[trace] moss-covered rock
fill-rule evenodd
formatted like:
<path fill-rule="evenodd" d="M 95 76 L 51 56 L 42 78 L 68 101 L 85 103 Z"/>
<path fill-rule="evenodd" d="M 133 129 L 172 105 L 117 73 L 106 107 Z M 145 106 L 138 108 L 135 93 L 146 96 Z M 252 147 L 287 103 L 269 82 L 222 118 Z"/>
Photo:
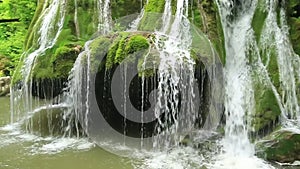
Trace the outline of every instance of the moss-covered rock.
<path fill-rule="evenodd" d="M 113 20 L 118 19 L 125 16 L 140 12 L 140 11 L 142 7 L 146 1 L 136 0 L 111 0 L 111 10 L 112 18 Z"/>
<path fill-rule="evenodd" d="M 252 117 L 252 123 L 253 131 L 262 134 L 266 134 L 272 130 L 273 128 L 278 122 L 281 112 L 274 94 L 272 90 L 269 88 L 263 85 L 258 83 L 255 88 L 255 101 L 256 103 L 255 112 Z"/>
<path fill-rule="evenodd" d="M 288 3 L 287 7 L 288 19 L 288 23 L 290 27 L 290 37 L 295 51 L 299 56 L 300 54 L 300 17 L 300 2 L 297 0 L 289 0 Z"/>
<path fill-rule="evenodd" d="M 284 130 L 280 130 L 273 133 L 269 136 L 263 139 L 265 140 L 260 142 L 257 145 L 258 156 L 259 156 L 266 159 L 270 161 L 275 161 L 285 163 L 292 163 L 297 160 L 300 160 L 300 133 L 296 133 L 292 131 Z"/>
<path fill-rule="evenodd" d="M 258 3 L 258 4 L 255 10 L 251 25 L 254 31 L 254 34 L 256 38 L 256 41 L 259 42 L 261 34 L 264 24 L 265 20 L 267 16 L 267 12 L 264 8 L 265 4 L 264 6 L 265 1 L 263 0 L 259 0 Z"/>
<path fill-rule="evenodd" d="M 61 46 L 54 51 L 52 50 L 47 51 L 44 55 L 37 58 L 35 66 L 33 69 L 33 73 L 32 75 L 34 79 L 54 79 L 52 78 L 58 79 L 67 78 L 71 69 L 72 69 L 74 63 L 76 59 L 82 48 L 81 45 L 70 44 L 70 45 Z"/>
<path fill-rule="evenodd" d="M 193 1 L 190 19 L 192 23 L 200 29 L 203 33 L 207 35 L 208 39 L 213 43 L 214 47 L 218 53 L 218 55 L 223 64 L 225 64 L 226 50 L 225 52 L 224 37 L 223 30 L 217 5 L 215 1 L 205 0 L 201 1 Z"/>
<path fill-rule="evenodd" d="M 0 77 L 0 98 L 1 96 L 5 96 L 9 95 L 10 91 L 10 86 L 11 80 L 10 76 L 6 76 L 8 77 Z"/>
<path fill-rule="evenodd" d="M 267 76 L 270 80 L 270 81 L 275 88 L 276 92 L 281 92 L 280 86 L 279 71 L 278 67 L 277 58 L 278 52 L 273 44 L 266 44 L 263 40 L 262 34 L 265 28 L 268 12 L 266 8 L 266 0 L 259 0 L 251 23 L 255 38 L 253 43 L 256 43 L 258 48 L 250 47 L 249 56 L 249 60 L 252 65 L 254 71 L 253 75 L 253 79 L 255 106 L 255 111 L 252 115 L 252 122 L 253 132 L 261 135 L 265 135 L 272 131 L 276 126 L 278 124 L 281 113 L 281 111 L 273 90 L 271 85 L 266 81 L 268 81 Z M 257 63 L 262 62 L 265 66 L 267 72 L 262 72 L 261 68 L 257 67 Z M 280 11 L 276 11 L 277 13 Z"/>
<path fill-rule="evenodd" d="M 119 32 L 114 34 L 113 34 L 96 38 L 90 45 L 90 47 L 92 58 L 96 59 L 100 52 L 103 51 L 108 52 L 103 54 L 105 63 L 105 69 L 109 71 L 114 67 L 121 64 L 123 62 L 132 63 L 136 63 L 136 67 L 142 72 L 143 72 L 142 68 L 141 68 L 139 63 L 144 62 L 145 58 L 149 56 L 147 54 L 149 50 L 155 46 L 151 42 L 151 37 L 149 33 L 145 32 Z M 111 42 L 109 44 L 103 44 L 102 42 L 106 40 Z M 151 64 L 149 63 L 153 61 L 151 59 L 147 60 L 147 64 Z M 103 50 L 104 45 L 108 48 Z M 153 73 L 153 69 L 151 72 Z"/>

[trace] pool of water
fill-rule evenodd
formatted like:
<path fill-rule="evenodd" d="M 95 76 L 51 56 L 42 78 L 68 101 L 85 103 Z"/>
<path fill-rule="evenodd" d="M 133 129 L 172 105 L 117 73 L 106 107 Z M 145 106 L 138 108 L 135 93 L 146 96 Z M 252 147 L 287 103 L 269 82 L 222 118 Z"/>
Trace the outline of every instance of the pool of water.
<path fill-rule="evenodd" d="M 76 138 L 63 138 L 39 137 L 31 134 L 25 133 L 15 124 L 10 124 L 9 102 L 9 98 L 5 97 L 0 97 L 0 169 L 135 169 L 133 168 L 142 169 L 204 169 L 203 165 L 213 169 L 232 169 L 237 167 L 214 167 L 214 163 L 219 163 L 215 160 L 208 160 L 212 157 L 218 155 L 214 149 L 208 148 L 212 152 L 207 153 L 207 150 L 201 150 L 188 147 L 178 147 L 165 152 L 144 152 L 132 151 L 132 157 L 128 158 L 122 157 L 104 150 L 91 142 L 86 138 L 74 139 Z M 299 166 L 283 166 L 272 164 L 274 168 L 283 169 L 299 169 Z M 244 168 L 242 169 L 250 168 L 243 164 Z"/>
<path fill-rule="evenodd" d="M 96 146 L 85 138 L 79 139 L 47 138 L 43 138 L 24 133 L 16 127 L 12 125 L 9 125 L 10 121 L 9 105 L 9 98 L 5 97 L 0 97 L 0 165 L 0 169 L 69 169 L 130 169 L 134 168 L 133 160 L 112 154 Z"/>

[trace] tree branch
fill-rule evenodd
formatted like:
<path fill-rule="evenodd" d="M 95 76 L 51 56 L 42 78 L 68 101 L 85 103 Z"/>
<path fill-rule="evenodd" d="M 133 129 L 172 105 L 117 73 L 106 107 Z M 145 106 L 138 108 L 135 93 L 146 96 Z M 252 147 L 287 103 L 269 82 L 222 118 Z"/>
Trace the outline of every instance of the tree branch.
<path fill-rule="evenodd" d="M 0 19 L 0 23 L 13 22 L 19 22 L 19 19 L 18 18 L 14 18 L 12 19 Z"/>

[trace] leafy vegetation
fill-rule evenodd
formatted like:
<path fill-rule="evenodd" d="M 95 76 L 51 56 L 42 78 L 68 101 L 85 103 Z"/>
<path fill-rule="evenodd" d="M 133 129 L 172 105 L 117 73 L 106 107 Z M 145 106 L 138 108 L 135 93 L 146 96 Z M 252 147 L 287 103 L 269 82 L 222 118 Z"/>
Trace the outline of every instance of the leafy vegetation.
<path fill-rule="evenodd" d="M 14 69 L 17 65 L 22 54 L 26 35 L 28 29 L 36 7 L 37 0 L 27 0 L 23 1 L 17 0 L 4 0 L 0 5 L 0 19 L 18 19 L 18 22 L 6 22 L 0 23 L 0 77 L 12 74 Z"/>

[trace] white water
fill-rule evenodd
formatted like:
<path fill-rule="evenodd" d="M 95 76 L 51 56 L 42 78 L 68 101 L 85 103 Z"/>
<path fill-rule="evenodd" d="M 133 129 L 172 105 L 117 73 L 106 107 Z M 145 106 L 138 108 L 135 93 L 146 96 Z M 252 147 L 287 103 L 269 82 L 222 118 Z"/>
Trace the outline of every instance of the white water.
<path fill-rule="evenodd" d="M 110 0 L 96 0 L 97 7 L 98 11 L 98 32 L 101 32 L 101 34 L 106 34 L 110 32 L 112 28 L 111 14 L 110 11 Z"/>
<path fill-rule="evenodd" d="M 247 40 L 247 32 L 251 27 L 251 23 L 255 8 L 256 1 L 252 1 L 252 5 L 243 1 L 244 8 L 239 10 L 243 11 L 232 23 L 228 23 L 227 19 L 230 8 L 220 8 L 223 25 L 223 29 L 225 33 L 226 62 L 224 73 L 225 81 L 225 108 L 226 120 L 224 144 L 224 148 L 226 153 L 231 156 L 254 156 L 254 146 L 250 142 L 248 136 L 248 127 L 246 123 L 247 118 L 247 114 L 249 115 L 253 113 L 254 105 L 254 96 L 251 75 L 251 70 L 246 53 L 247 47 L 246 48 Z M 227 1 L 227 3 L 232 3 L 234 2 Z"/>
<path fill-rule="evenodd" d="M 224 73 L 225 81 L 225 113 L 226 117 L 225 136 L 221 142 L 224 152 L 220 154 L 215 163 L 214 168 L 226 168 L 230 169 L 247 168 L 251 169 L 268 168 L 273 168 L 268 164 L 254 156 L 254 145 L 250 141 L 248 134 L 251 120 L 249 117 L 255 110 L 254 92 L 251 75 L 252 71 L 249 63 L 248 46 L 253 43 L 253 38 L 250 36 L 252 32 L 251 23 L 257 3 L 257 1 L 252 1 L 242 0 L 238 7 L 232 0 L 225 0 L 223 1 L 217 1 L 219 8 L 225 37 L 226 61 Z"/>
<path fill-rule="evenodd" d="M 160 55 L 160 63 L 158 69 L 158 78 L 157 101 L 155 109 L 155 114 L 158 120 L 162 112 L 166 113 L 165 117 L 166 121 L 164 122 L 160 121 L 157 128 L 158 132 L 163 132 L 154 138 L 154 147 L 158 149 L 167 149 L 173 146 L 178 146 L 180 139 L 180 132 L 182 134 L 192 129 L 195 121 L 195 111 L 194 98 L 195 96 L 193 86 L 194 88 L 194 60 L 191 58 L 190 53 L 191 39 L 189 22 L 186 18 L 188 15 L 188 0 L 183 1 L 177 1 L 177 8 L 174 20 L 171 24 L 171 22 L 165 22 L 161 32 L 155 32 L 157 39 L 155 43 L 156 47 L 159 51 Z M 167 19 L 169 21 L 172 15 L 172 11 L 170 5 L 170 1 L 166 0 L 166 4 L 163 19 Z M 171 128 L 167 127 L 171 122 L 175 122 Z M 168 38 L 164 41 L 160 41 L 161 38 Z M 167 32 L 169 27 L 171 27 L 170 32 Z M 161 130 L 166 127 L 168 128 L 164 131 Z"/>
<path fill-rule="evenodd" d="M 230 7 L 225 5 L 232 3 L 228 0 L 222 1 L 226 8 L 219 3 L 219 7 L 222 6 L 223 18 L 223 24 L 225 32 L 227 55 L 227 62 L 225 67 L 226 97 L 225 103 L 227 119 L 226 134 L 223 143 L 225 153 L 220 155 L 218 161 L 210 168 L 272 168 L 254 156 L 254 149 L 248 137 L 247 115 L 253 113 L 253 92 L 251 80 L 251 71 L 246 56 L 247 43 L 249 43 L 248 35 L 251 28 L 250 26 L 256 1 L 246 3 L 244 7 L 241 16 L 231 24 L 227 25 L 226 17 L 230 12 Z M 189 32 L 189 24 L 185 22 L 188 1 L 178 1 L 175 21 L 169 25 L 165 25 L 161 32 L 156 32 L 158 37 L 169 37 L 165 42 L 165 46 L 161 47 L 160 41 L 156 42 L 157 48 L 160 49 L 161 64 L 159 68 L 159 107 L 157 107 L 157 115 L 162 111 L 171 112 L 173 116 L 167 117 L 175 121 L 175 126 L 169 129 L 155 140 L 154 146 L 159 149 L 168 149 L 172 146 L 179 144 L 181 131 L 177 130 L 183 125 L 187 131 L 191 129 L 194 121 L 195 113 L 193 102 L 194 97 L 193 84 L 193 67 L 194 63 L 190 57 L 189 51 L 191 39 Z M 69 94 L 72 98 L 68 105 L 77 105 L 76 109 L 66 113 L 66 117 L 75 112 L 75 118 L 78 117 L 78 111 L 87 111 L 86 115 L 88 115 L 88 110 L 80 106 L 87 106 L 89 102 L 87 93 L 78 93 L 78 89 L 82 89 L 82 85 L 89 87 L 89 75 L 90 63 L 89 50 L 88 46 L 90 42 L 86 42 L 85 51 L 81 53 L 76 62 L 70 76 L 70 81 Z M 145 160 L 145 168 L 193 168 L 195 165 L 200 167 L 203 159 L 200 155 L 193 156 L 197 153 L 194 149 L 186 148 L 176 148 L 166 153 L 152 154 L 154 159 Z M 67 147 L 74 146 L 74 140 L 63 140 L 58 139 L 50 143 L 38 148 L 39 151 L 52 152 L 63 150 Z M 286 91 L 287 95 L 282 95 L 283 100 L 287 98 L 294 102 L 294 91 L 295 77 L 298 73 L 293 73 L 294 79 L 289 76 L 285 85 L 283 86 L 287 86 Z M 189 105 L 182 107 L 187 113 L 186 117 L 174 117 L 181 111 L 177 109 L 179 104 L 178 93 L 183 93 L 187 92 L 192 94 L 187 96 L 183 95 L 181 99 L 188 100 Z M 283 102 L 286 112 L 295 112 L 298 117 L 299 112 L 295 104 L 290 105 Z M 82 71 L 82 65 L 83 57 L 87 57 L 87 71 Z M 291 61 L 282 61 L 282 65 L 290 66 Z M 180 125 L 178 121 L 187 117 L 190 118 Z M 171 99 L 173 101 L 170 108 L 165 102 Z M 168 18 L 170 11 L 166 10 L 164 17 Z M 82 103 L 82 98 L 87 98 L 83 105 L 77 103 Z M 87 84 L 82 84 L 82 79 L 86 79 Z M 279 46 L 285 43 L 278 43 L 277 45 L 282 48 L 287 46 Z M 67 128 L 67 133 L 71 133 L 71 128 Z M 278 40 L 282 40 L 283 34 L 280 35 Z M 282 66 L 281 71 L 289 68 Z M 19 138 L 28 138 L 25 134 Z M 170 84 L 170 88 L 164 84 Z M 78 126 L 76 126 L 77 134 L 78 132 Z M 181 70 L 188 70 L 188 73 Z M 164 122 L 159 125 L 166 125 Z M 106 32 L 107 28 L 102 30 Z M 103 5 L 107 4 L 107 0 Z M 287 75 L 283 73 L 281 76 Z M 71 120 L 69 125 L 71 127 Z M 37 140 L 37 138 L 32 139 Z"/>

